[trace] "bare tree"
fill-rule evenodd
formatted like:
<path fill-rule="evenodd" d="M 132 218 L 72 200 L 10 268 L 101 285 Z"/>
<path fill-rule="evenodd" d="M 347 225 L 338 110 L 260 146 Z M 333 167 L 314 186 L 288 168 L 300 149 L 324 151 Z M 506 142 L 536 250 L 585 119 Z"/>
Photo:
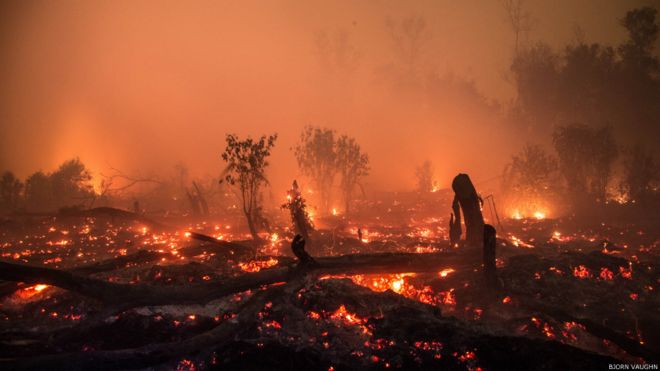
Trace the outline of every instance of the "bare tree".
<path fill-rule="evenodd" d="M 337 162 L 339 170 L 341 174 L 341 187 L 345 203 L 345 211 L 348 216 L 350 209 L 350 204 L 352 200 L 352 195 L 355 188 L 359 183 L 360 178 L 368 175 L 369 169 L 369 159 L 367 154 L 361 152 L 361 148 L 354 138 L 342 135 L 337 142 Z"/>
<path fill-rule="evenodd" d="M 337 165 L 337 158 L 335 136 L 335 131 L 326 128 L 306 126 L 300 136 L 300 141 L 294 148 L 294 152 L 301 172 L 313 180 L 321 198 L 321 209 L 323 213 L 329 212 L 330 204 L 330 199 L 333 182 L 338 170 Z"/>
<path fill-rule="evenodd" d="M 425 46 L 431 38 L 425 19 L 421 16 L 411 16 L 400 21 L 396 21 L 390 18 L 386 19 L 386 26 L 389 32 L 392 42 L 395 57 L 403 70 L 403 77 L 410 82 L 416 81 L 418 76 L 419 65 L 423 55 L 423 51 Z"/>
<path fill-rule="evenodd" d="M 12 172 L 6 171 L 0 179 L 0 210 L 15 211 L 19 206 L 24 185 Z"/>
<path fill-rule="evenodd" d="M 620 187 L 628 196 L 630 200 L 641 201 L 645 201 L 652 195 L 660 180 L 660 164 L 655 157 L 653 153 L 639 144 L 627 150 L 624 159 L 624 172 L 622 181 Z"/>
<path fill-rule="evenodd" d="M 528 34 L 532 27 L 532 21 L 530 13 L 524 9 L 525 0 L 502 0 L 502 4 L 506 14 L 506 18 L 511 28 L 514 35 L 514 55 L 518 56 L 520 41 L 521 37 L 527 37 Z"/>
<path fill-rule="evenodd" d="M 277 134 L 262 137 L 256 141 L 249 137 L 241 141 L 236 135 L 227 134 L 226 139 L 227 145 L 221 159 L 228 163 L 224 178 L 230 185 L 238 185 L 240 199 L 242 203 L 242 209 L 246 218 L 250 232 L 255 240 L 259 241 L 257 225 L 260 219 L 261 206 L 259 204 L 260 187 L 268 182 L 265 176 L 265 170 L 269 164 L 267 160 L 269 156 L 277 138 Z"/>
<path fill-rule="evenodd" d="M 351 75 L 358 67 L 360 58 L 360 54 L 352 41 L 350 35 L 347 31 L 340 29 L 333 33 L 324 30 L 320 31 L 315 34 L 315 52 L 323 69 L 331 74 L 339 74 L 345 76 Z"/>

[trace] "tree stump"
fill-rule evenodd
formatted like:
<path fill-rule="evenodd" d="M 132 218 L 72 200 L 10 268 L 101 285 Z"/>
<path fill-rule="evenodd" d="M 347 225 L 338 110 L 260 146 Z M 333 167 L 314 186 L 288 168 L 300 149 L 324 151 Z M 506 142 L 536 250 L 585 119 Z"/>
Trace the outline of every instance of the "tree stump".
<path fill-rule="evenodd" d="M 453 211 L 450 216 L 449 230 L 450 244 L 453 247 L 457 247 L 459 243 L 462 234 L 461 219 L 461 214 L 458 200 L 455 196 L 453 201 L 452 206 Z"/>
<path fill-rule="evenodd" d="M 479 247 L 483 245 L 484 227 L 484 222 L 481 210 L 480 199 L 472 182 L 467 174 L 460 174 L 456 176 L 452 183 L 452 188 L 459 203 L 462 210 L 466 228 L 466 245 L 474 247 Z"/>

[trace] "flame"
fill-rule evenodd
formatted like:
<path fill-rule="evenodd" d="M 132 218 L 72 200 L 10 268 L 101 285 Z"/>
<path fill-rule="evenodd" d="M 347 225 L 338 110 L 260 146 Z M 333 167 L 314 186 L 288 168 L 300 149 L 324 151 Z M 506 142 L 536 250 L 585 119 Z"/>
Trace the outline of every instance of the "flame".
<path fill-rule="evenodd" d="M 448 268 L 446 269 L 441 270 L 443 271 L 438 272 L 439 276 L 445 278 L 443 277 L 447 277 L 450 274 L 456 271 L 452 268 Z"/>
<path fill-rule="evenodd" d="M 366 229 L 362 231 L 362 237 L 361 242 L 366 243 L 370 242 L 369 241 L 368 234 L 369 233 Z"/>
<path fill-rule="evenodd" d="M 258 272 L 262 269 L 269 268 L 278 264 L 278 260 L 271 257 L 267 260 L 255 260 L 245 263 L 239 263 L 240 269 L 246 272 L 252 272 L 250 273 Z"/>
<path fill-rule="evenodd" d="M 531 218 L 535 219 L 540 220 L 547 218 L 548 212 L 548 207 L 538 207 L 534 205 L 530 205 L 525 207 L 513 209 L 510 215 L 512 219 L 520 220 L 523 219 Z"/>
<path fill-rule="evenodd" d="M 22 298 L 23 299 L 28 299 L 36 295 L 51 286 L 44 284 L 38 284 L 33 286 L 27 287 L 18 291 L 17 292 L 18 297 Z"/>
<path fill-rule="evenodd" d="M 332 210 L 332 214 L 333 216 L 337 216 L 338 214 L 338 212 L 336 208 L 333 208 Z"/>
<path fill-rule="evenodd" d="M 333 319 L 337 319 L 342 320 L 350 324 L 360 324 L 364 322 L 364 320 L 360 319 L 356 314 L 348 312 L 343 304 L 330 316 Z"/>
<path fill-rule="evenodd" d="M 583 265 L 578 265 L 580 266 L 574 268 L 573 275 L 578 278 L 582 279 L 589 278 L 592 276 L 589 270 Z"/>
<path fill-rule="evenodd" d="M 33 285 L 33 289 L 37 292 L 40 292 L 49 287 L 49 285 L 43 284 L 38 284 L 34 286 Z"/>

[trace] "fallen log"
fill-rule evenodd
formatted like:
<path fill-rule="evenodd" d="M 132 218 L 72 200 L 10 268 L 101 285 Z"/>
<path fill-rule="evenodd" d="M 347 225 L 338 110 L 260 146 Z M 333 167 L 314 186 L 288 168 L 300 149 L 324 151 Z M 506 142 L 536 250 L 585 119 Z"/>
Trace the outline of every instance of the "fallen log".
<path fill-rule="evenodd" d="M 90 275 L 124 268 L 131 264 L 143 264 L 152 263 L 160 260 L 164 257 L 171 257 L 171 253 L 151 250 L 140 250 L 132 254 L 109 259 L 103 261 L 69 269 L 66 271 L 79 275 Z M 189 258 L 206 253 L 211 253 L 228 258 L 240 259 L 242 257 L 254 255 L 253 250 L 249 247 L 234 243 L 225 241 L 220 241 L 211 237 L 200 234 L 195 234 L 208 243 L 207 239 L 211 239 L 211 245 L 200 245 L 187 247 L 179 250 L 176 255 Z M 0 285 L 0 297 L 9 295 L 22 287 L 17 282 L 2 282 Z"/>
<path fill-rule="evenodd" d="M 286 282 L 300 275 L 300 270 L 295 266 L 279 264 L 272 268 L 227 279 L 221 282 L 206 282 L 183 286 L 172 286 L 166 287 L 143 284 L 122 284 L 87 277 L 67 271 L 4 262 L 0 262 L 0 279 L 7 281 L 48 284 L 98 300 L 105 304 L 125 303 L 133 307 L 151 305 L 180 304 L 203 304 L 223 296 L 279 282 Z M 315 258 L 317 264 L 305 266 L 305 272 L 321 275 L 420 272 L 436 272 L 444 268 L 471 268 L 476 262 L 470 255 L 452 252 L 426 254 L 404 253 L 362 254 Z"/>
<path fill-rule="evenodd" d="M 641 357 L 647 362 L 656 364 L 660 362 L 660 357 L 657 352 L 642 344 L 636 340 L 629 337 L 590 319 L 573 316 L 564 310 L 558 307 L 542 303 L 524 296 L 520 296 L 520 301 L 522 306 L 527 308 L 552 317 L 559 321 L 566 322 L 575 322 L 584 326 L 585 330 L 595 336 L 612 342 L 629 354 L 637 357 Z"/>

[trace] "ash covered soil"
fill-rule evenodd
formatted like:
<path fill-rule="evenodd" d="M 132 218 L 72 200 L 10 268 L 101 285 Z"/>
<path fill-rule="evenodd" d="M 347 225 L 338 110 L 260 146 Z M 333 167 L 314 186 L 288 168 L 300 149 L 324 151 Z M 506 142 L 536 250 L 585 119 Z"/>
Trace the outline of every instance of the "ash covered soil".
<path fill-rule="evenodd" d="M 657 255 L 658 225 L 650 221 L 631 223 L 581 222 L 575 218 L 504 220 L 498 226 L 497 259 L 498 288 L 487 288 L 480 267 L 481 249 L 449 245 L 447 233 L 448 219 L 435 212 L 437 205 L 418 206 L 392 202 L 378 202 L 361 207 L 371 211 L 349 221 L 337 215 L 317 220 L 318 229 L 305 249 L 323 266 L 335 257 L 357 254 L 376 255 L 369 268 L 351 266 L 351 256 L 330 270 L 300 267 L 289 246 L 294 235 L 289 228 L 274 228 L 259 245 L 251 242 L 235 217 L 196 221 L 186 217 L 154 218 L 177 229 L 120 216 L 94 215 L 10 217 L 2 222 L 0 241 L 3 262 L 64 271 L 97 282 L 147 288 L 163 297 L 138 300 L 139 296 L 100 293 L 40 281 L 41 275 L 21 281 L 6 270 L 2 274 L 0 318 L 0 367 L 10 369 L 240 369 L 341 370 L 376 369 L 454 369 L 458 370 L 537 369 L 605 369 L 613 363 L 658 363 L 660 344 Z M 377 256 L 393 253 L 434 257 L 441 262 L 433 269 L 405 263 L 397 272 Z M 167 299 L 167 292 L 202 287 L 209 296 L 181 301 Z M 219 244 L 191 239 L 191 232 L 202 233 L 223 242 Z M 268 277 L 243 286 L 245 277 Z M 230 288 L 214 292 L 213 287 Z"/>

